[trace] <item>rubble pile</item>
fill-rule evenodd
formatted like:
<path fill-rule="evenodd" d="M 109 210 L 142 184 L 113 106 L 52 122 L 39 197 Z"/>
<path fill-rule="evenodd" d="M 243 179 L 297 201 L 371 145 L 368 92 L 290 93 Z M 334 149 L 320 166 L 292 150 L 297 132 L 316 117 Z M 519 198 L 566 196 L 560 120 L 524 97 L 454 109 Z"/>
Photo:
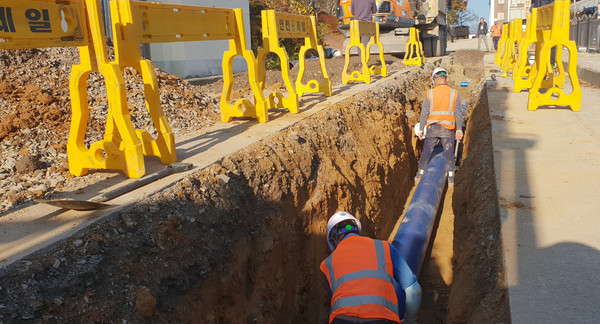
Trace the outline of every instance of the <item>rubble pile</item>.
<path fill-rule="evenodd" d="M 107 173 L 95 173 L 69 181 L 66 148 L 71 118 L 69 83 L 71 67 L 79 63 L 78 48 L 52 48 L 50 49 L 0 50 L 0 187 L 4 188 L 0 194 L 0 212 L 12 208 L 15 204 L 37 198 L 55 190 L 70 191 L 92 181 L 107 177 Z M 175 76 L 167 74 L 155 67 L 159 83 L 161 105 L 175 135 L 182 135 L 214 123 L 219 117 L 218 95 L 202 93 L 200 89 Z M 88 78 L 88 103 L 90 111 L 86 139 L 88 145 L 102 138 L 108 107 L 104 77 L 95 71 Z M 156 134 L 151 119 L 145 107 L 143 81 L 138 71 L 128 68 L 123 71 L 126 84 L 132 122 L 136 129 L 146 129 L 152 134 Z"/>

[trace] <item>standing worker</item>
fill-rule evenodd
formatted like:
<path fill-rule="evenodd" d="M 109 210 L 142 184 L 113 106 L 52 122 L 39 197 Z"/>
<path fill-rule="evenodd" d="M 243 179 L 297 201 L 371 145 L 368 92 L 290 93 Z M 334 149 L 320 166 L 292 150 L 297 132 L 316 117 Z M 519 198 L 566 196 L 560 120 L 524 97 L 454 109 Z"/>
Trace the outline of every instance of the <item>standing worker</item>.
<path fill-rule="evenodd" d="M 479 23 L 477 31 L 478 45 L 477 49 L 480 50 L 480 44 L 482 39 L 483 39 L 486 47 L 486 49 L 489 53 L 489 47 L 487 41 L 487 37 L 486 35 L 488 31 L 488 26 L 484 19 L 485 18 L 480 18 L 480 23 Z"/>
<path fill-rule="evenodd" d="M 498 19 L 494 19 L 494 24 L 491 29 L 491 33 L 493 44 L 494 50 L 497 51 L 498 47 L 499 41 L 502 35 L 502 26 L 503 25 L 499 24 Z"/>
<path fill-rule="evenodd" d="M 456 163 L 454 153 L 455 140 L 461 140 L 463 136 L 462 128 L 463 122 L 462 112 L 456 108 L 460 107 L 460 97 L 457 91 L 449 87 L 447 83 L 448 79 L 448 73 L 444 68 L 438 67 L 432 72 L 432 80 L 434 84 L 434 88 L 429 90 L 425 98 L 421 111 L 421 116 L 418 137 L 424 140 L 422 154 L 419 160 L 418 167 L 419 169 L 415 181 L 418 182 L 423 174 L 428 163 L 432 156 L 435 145 L 439 140 L 443 148 L 443 153 L 446 159 L 446 167 L 448 174 L 448 183 L 451 188 L 454 183 L 454 174 L 456 170 Z"/>
<path fill-rule="evenodd" d="M 352 0 L 350 7 L 351 14 L 353 15 L 355 19 L 363 21 L 372 22 L 373 20 L 372 16 L 377 13 L 377 8 L 375 0 Z M 369 36 L 361 36 L 361 42 L 365 48 L 365 55 L 367 50 L 367 48 L 370 38 Z M 362 62 L 361 60 L 360 51 L 359 52 L 359 61 Z"/>
<path fill-rule="evenodd" d="M 327 226 L 327 241 L 332 253 L 321 263 L 320 268 L 327 278 L 331 300 L 330 324 L 347 324 L 354 323 L 387 324 L 401 323 L 401 318 L 404 317 L 402 324 L 415 324 L 421 301 L 421 289 L 416 277 L 397 249 L 387 242 L 373 239 L 359 235 L 361 231 L 361 222 L 350 214 L 343 212 L 337 212 L 329 220 Z"/>

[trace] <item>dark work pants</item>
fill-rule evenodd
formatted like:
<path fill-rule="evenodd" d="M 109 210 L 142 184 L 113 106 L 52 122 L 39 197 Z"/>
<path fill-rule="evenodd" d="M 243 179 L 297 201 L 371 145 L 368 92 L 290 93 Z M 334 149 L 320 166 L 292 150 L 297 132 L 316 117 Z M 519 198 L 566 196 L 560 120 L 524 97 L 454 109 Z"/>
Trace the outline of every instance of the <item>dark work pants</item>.
<path fill-rule="evenodd" d="M 493 37 L 492 40 L 493 38 L 493 42 L 494 50 L 497 51 L 498 49 L 499 41 L 501 37 Z"/>
<path fill-rule="evenodd" d="M 426 138 L 425 137 L 422 153 L 418 165 L 419 169 L 425 169 L 431 158 L 435 146 L 439 140 L 442 146 L 444 155 L 446 159 L 446 167 L 447 171 L 456 171 L 454 151 L 455 143 L 455 131 L 451 131 L 439 124 L 432 124 L 427 127 Z"/>

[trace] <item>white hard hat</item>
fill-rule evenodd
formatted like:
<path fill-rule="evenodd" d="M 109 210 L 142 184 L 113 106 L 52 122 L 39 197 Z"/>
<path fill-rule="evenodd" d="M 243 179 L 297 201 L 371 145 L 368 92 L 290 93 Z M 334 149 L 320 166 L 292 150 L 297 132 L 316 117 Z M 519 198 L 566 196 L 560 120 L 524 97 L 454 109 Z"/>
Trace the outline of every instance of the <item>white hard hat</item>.
<path fill-rule="evenodd" d="M 358 230 L 359 235 L 361 231 L 361 224 L 359 220 L 352 215 L 346 212 L 338 211 L 329 219 L 327 226 L 327 241 L 331 251 L 335 251 L 335 247 L 332 241 L 336 241 L 330 239 L 331 232 L 334 227 L 338 224 L 344 221 L 349 220 L 353 221 Z"/>
<path fill-rule="evenodd" d="M 443 68 L 441 67 L 437 67 L 433 72 L 431 78 L 432 76 L 432 81 L 433 83 L 433 79 L 435 75 L 439 73 L 443 73 L 444 75 L 442 76 L 447 76 L 448 72 Z"/>
<path fill-rule="evenodd" d="M 418 124 L 415 124 L 414 128 L 414 132 L 417 137 L 419 136 L 419 132 L 421 131 L 420 127 L 420 123 L 416 123 Z M 425 127 L 425 129 L 423 131 L 424 135 L 426 135 L 427 129 L 427 127 Z"/>
<path fill-rule="evenodd" d="M 500 21 L 496 18 L 492 21 L 496 22 Z"/>

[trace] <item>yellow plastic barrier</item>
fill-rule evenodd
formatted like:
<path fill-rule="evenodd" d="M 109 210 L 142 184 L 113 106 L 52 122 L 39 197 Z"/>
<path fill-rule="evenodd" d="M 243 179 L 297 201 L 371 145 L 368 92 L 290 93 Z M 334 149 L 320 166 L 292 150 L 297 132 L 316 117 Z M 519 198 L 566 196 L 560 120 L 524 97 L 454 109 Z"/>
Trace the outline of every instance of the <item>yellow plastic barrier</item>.
<path fill-rule="evenodd" d="M 509 31 L 509 24 L 505 23 L 503 26 L 502 31 L 502 35 L 499 41 L 498 50 L 496 53 L 494 61 L 495 66 L 496 65 L 501 66 L 503 57 L 504 57 L 505 52 L 506 48 L 506 43 L 508 39 Z"/>
<path fill-rule="evenodd" d="M 529 92 L 528 109 L 535 110 L 540 106 L 568 106 L 574 111 L 579 111 L 581 107 L 582 94 L 576 70 L 577 66 L 578 52 L 575 42 L 569 40 L 570 24 L 569 20 L 570 16 L 570 1 L 564 0 L 555 0 L 554 3 L 538 8 L 538 25 L 537 29 L 538 33 L 538 41 L 540 41 L 540 31 L 543 38 L 543 42 L 538 56 L 536 54 L 536 64 L 537 72 L 532 86 Z M 564 80 L 566 77 L 562 62 L 562 49 L 564 46 L 569 52 L 568 75 L 572 88 L 571 93 L 567 94 L 563 91 L 564 87 Z M 543 87 L 544 80 L 547 75 L 558 73 L 558 74 L 551 87 Z M 550 60 L 552 47 L 556 47 L 556 55 L 557 71 L 553 71 Z M 542 94 L 539 89 L 546 89 Z M 542 32 L 549 30 L 549 34 Z"/>
<path fill-rule="evenodd" d="M 0 39 L 4 39 L 0 43 L 0 49 L 19 49 L 53 47 L 80 46 L 89 44 L 83 1 L 71 1 L 39 0 L 37 1 L 5 0 L 1 3 L 0 12 Z"/>
<path fill-rule="evenodd" d="M 4 14 L 0 36 L 5 41 L 0 43 L 0 48 L 27 48 L 69 46 L 80 46 L 80 64 L 73 66 L 70 81 L 70 87 L 72 111 L 72 119 L 67 147 L 70 172 L 75 175 L 82 175 L 87 172 L 87 168 L 118 169 L 133 177 L 141 177 L 144 172 L 142 151 L 139 141 L 131 141 L 131 135 L 135 135 L 130 121 L 114 115 L 124 103 L 114 99 L 119 98 L 120 84 L 125 84 L 117 65 L 109 63 L 100 7 L 98 0 L 58 1 L 53 0 L 27 1 L 3 1 L 1 10 Z M 87 94 L 87 78 L 90 73 L 98 71 L 105 77 L 109 104 L 108 119 L 112 120 L 103 140 L 93 143 L 88 150 L 84 142 L 89 113 Z"/>
<path fill-rule="evenodd" d="M 342 81 L 344 85 L 351 81 L 365 82 L 366 84 L 370 84 L 372 74 L 379 74 L 386 78 L 387 74 L 387 69 L 383 55 L 384 51 L 383 45 L 380 41 L 379 28 L 379 24 L 375 22 L 368 22 L 356 20 L 352 20 L 350 23 L 350 41 L 345 50 L 345 63 L 342 75 Z M 348 74 L 348 69 L 350 61 L 350 49 L 355 46 L 359 48 L 362 67 L 362 73 L 358 71 L 354 71 L 350 74 Z M 376 65 L 368 66 L 368 64 L 370 53 L 370 47 L 378 44 L 381 68 Z M 360 38 L 362 37 L 370 37 L 370 40 L 366 47 L 361 43 Z"/>
<path fill-rule="evenodd" d="M 503 72 L 503 77 L 507 77 L 508 73 L 512 72 L 514 66 L 518 55 L 517 51 L 518 49 L 518 44 L 523 37 L 522 30 L 522 18 L 517 18 L 510 22 L 509 27 L 509 31 L 510 35 L 505 45 L 505 52 L 503 58 L 501 67 Z"/>
<path fill-rule="evenodd" d="M 134 25 L 126 32 L 120 32 L 122 52 L 129 54 L 130 49 L 137 52 L 135 57 L 123 56 L 122 67 L 129 66 L 135 67 L 140 66 L 144 69 L 150 69 L 148 77 L 153 78 L 154 73 L 149 61 L 143 60 L 137 54 L 140 43 L 179 42 L 186 41 L 229 40 L 229 50 L 224 53 L 223 64 L 224 86 L 220 104 L 222 121 L 226 122 L 230 121 L 235 117 L 250 117 L 257 118 L 260 122 L 264 122 L 268 119 L 266 103 L 259 86 L 256 59 L 252 51 L 248 49 L 244 25 L 242 9 L 232 9 L 155 3 L 126 0 L 111 1 L 111 7 L 118 8 L 118 16 L 113 9 L 113 16 L 119 17 L 123 29 L 132 24 Z M 249 83 L 254 95 L 254 103 L 247 99 L 241 99 L 231 105 L 231 96 L 233 89 L 233 79 L 232 62 L 237 55 L 244 57 L 248 67 Z M 151 95 L 157 88 L 152 87 L 147 89 Z"/>
<path fill-rule="evenodd" d="M 258 76 L 261 93 L 264 89 L 266 76 L 265 62 L 267 54 L 274 53 L 279 56 L 283 80 L 287 89 L 288 94 L 286 98 L 281 92 L 274 92 L 269 95 L 267 104 L 269 108 L 286 108 L 291 112 L 296 114 L 299 110 L 299 97 L 306 93 L 315 93 L 322 92 L 327 96 L 331 96 L 332 86 L 326 70 L 324 49 L 318 43 L 316 29 L 316 21 L 314 16 L 307 16 L 281 13 L 274 10 L 264 10 L 261 12 L 262 20 L 263 48 L 259 50 L 257 57 L 258 67 Z M 305 44 L 301 47 L 299 55 L 299 72 L 294 86 L 290 80 L 289 58 L 284 48 L 279 45 L 279 40 L 283 38 L 305 38 Z M 311 80 L 305 85 L 302 81 L 305 71 L 305 60 L 306 52 L 311 49 L 318 52 L 320 65 L 324 80 L 322 84 L 315 80 Z"/>
<path fill-rule="evenodd" d="M 514 92 L 518 93 L 525 89 L 531 88 L 535 74 L 537 73 L 535 69 L 535 64 L 530 64 L 528 50 L 531 45 L 537 42 L 537 34 L 536 30 L 537 24 L 537 8 L 532 8 L 532 13 L 527 16 L 526 34 L 519 44 L 518 56 L 513 69 Z"/>
<path fill-rule="evenodd" d="M 420 43 L 419 34 L 415 27 L 410 28 L 409 37 L 409 41 L 406 46 L 406 52 L 403 61 L 404 65 L 416 65 L 420 66 L 425 63 L 425 58 L 421 41 Z"/>

